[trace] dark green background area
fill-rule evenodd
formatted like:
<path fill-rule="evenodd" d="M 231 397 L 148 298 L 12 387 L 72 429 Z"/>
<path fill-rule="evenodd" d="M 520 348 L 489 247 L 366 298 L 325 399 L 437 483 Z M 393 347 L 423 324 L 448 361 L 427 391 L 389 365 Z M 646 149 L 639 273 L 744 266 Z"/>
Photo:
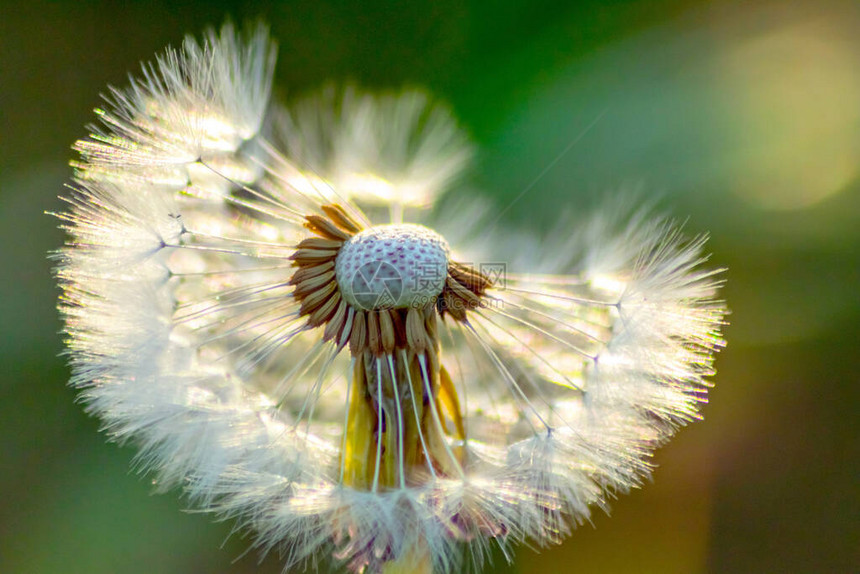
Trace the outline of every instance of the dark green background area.
<path fill-rule="evenodd" d="M 633 189 L 685 221 L 689 231 L 710 231 L 714 265 L 729 267 L 725 296 L 733 313 L 705 421 L 685 430 L 656 456 L 653 483 L 613 502 L 612 517 L 599 513 L 560 546 L 539 553 L 521 548 L 512 566 L 495 556 L 497 572 L 679 572 L 847 572 L 860 570 L 860 443 L 858 439 L 860 308 L 860 15 L 856 2 L 639 0 L 623 2 L 439 2 L 420 4 L 385 2 L 29 2 L 0 4 L 0 473 L 0 573 L 198 573 L 280 572 L 278 556 L 243 555 L 249 541 L 209 517 L 187 512 L 176 493 L 152 496 L 149 481 L 129 470 L 135 451 L 106 443 L 68 388 L 47 251 L 61 245 L 62 235 L 44 211 L 57 210 L 74 139 L 81 138 L 106 85 L 120 85 L 159 50 L 230 16 L 237 22 L 264 18 L 280 43 L 276 97 L 292 98 L 331 82 L 352 81 L 371 88 L 421 85 L 450 103 L 480 150 L 466 187 L 490 195 L 508 224 L 544 229 L 560 211 L 588 209 L 606 196 Z"/>

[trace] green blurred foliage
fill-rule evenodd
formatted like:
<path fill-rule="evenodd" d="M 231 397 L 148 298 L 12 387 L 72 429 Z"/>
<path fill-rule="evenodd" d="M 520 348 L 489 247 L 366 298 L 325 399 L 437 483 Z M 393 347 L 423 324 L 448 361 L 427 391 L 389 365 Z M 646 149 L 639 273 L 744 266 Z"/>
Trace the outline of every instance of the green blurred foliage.
<path fill-rule="evenodd" d="M 860 570 L 860 520 L 857 356 L 860 326 L 860 9 L 855 2 L 646 0 L 569 2 L 540 1 L 400 3 L 300 2 L 29 2 L 0 8 L 0 415 L 0 573 L 280 572 L 278 556 L 258 560 L 242 535 L 206 516 L 184 513 L 177 493 L 154 496 L 148 480 L 129 470 L 134 450 L 106 443 L 67 387 L 47 251 L 62 244 L 56 221 L 42 212 L 62 208 L 56 199 L 69 175 L 70 143 L 83 135 L 106 84 L 118 85 L 153 53 L 229 16 L 239 22 L 263 18 L 279 41 L 278 97 L 291 98 L 332 81 L 353 81 L 373 88 L 421 84 L 451 103 L 481 151 L 468 186 L 491 195 L 501 210 L 529 188 L 506 214 L 506 222 L 540 228 L 562 209 L 585 209 L 617 191 L 634 189 L 687 222 L 690 232 L 710 230 L 714 264 L 729 267 L 725 294 L 733 313 L 705 421 L 685 430 L 656 456 L 653 484 L 614 502 L 612 518 L 599 514 L 561 546 L 539 553 L 521 548 L 512 567 L 496 555 L 496 572 L 846 572 Z"/>

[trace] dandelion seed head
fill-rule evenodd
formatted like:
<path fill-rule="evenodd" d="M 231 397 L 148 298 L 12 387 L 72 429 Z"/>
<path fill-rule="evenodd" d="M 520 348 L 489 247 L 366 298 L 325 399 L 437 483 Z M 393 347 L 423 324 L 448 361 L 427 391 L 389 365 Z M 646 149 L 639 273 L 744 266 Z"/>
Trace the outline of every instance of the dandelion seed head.
<path fill-rule="evenodd" d="M 446 241 L 438 234 L 426 227 L 410 224 L 390 224 L 373 226 L 357 234 L 344 244 L 337 256 L 335 266 L 337 283 L 344 300 L 354 307 L 365 310 L 384 308 L 422 307 L 434 302 L 443 289 L 448 265 L 449 248 Z"/>
<path fill-rule="evenodd" d="M 580 232 L 541 238 L 530 232 L 487 233 L 481 215 L 489 204 L 477 200 L 451 216 L 424 210 L 452 185 L 471 153 L 449 112 L 418 91 L 382 95 L 330 90 L 286 109 L 268 99 L 275 51 L 262 27 L 242 36 L 229 26 L 164 53 L 124 90 L 112 90 L 93 135 L 75 144 L 80 154 L 66 212 L 59 216 L 70 239 L 55 257 L 73 384 L 113 439 L 138 444 L 137 467 L 153 473 L 159 490 L 181 485 L 194 506 L 233 519 L 253 532 L 261 550 L 280 549 L 288 565 L 303 561 L 318 567 L 322 556 L 351 572 L 460 570 L 466 545 L 477 568 L 491 544 L 509 556 L 514 543 L 556 544 L 614 493 L 636 488 L 650 472 L 649 455 L 685 423 L 700 419 L 726 310 L 718 298 L 719 272 L 705 268 L 704 238 L 688 239 L 668 220 L 612 204 L 592 219 L 558 226 Z"/>

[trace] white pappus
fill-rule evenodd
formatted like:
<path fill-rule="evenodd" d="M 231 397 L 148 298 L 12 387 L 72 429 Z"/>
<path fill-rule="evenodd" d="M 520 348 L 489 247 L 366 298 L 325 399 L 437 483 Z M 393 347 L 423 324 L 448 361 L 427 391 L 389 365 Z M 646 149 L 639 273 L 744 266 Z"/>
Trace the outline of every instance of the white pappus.
<path fill-rule="evenodd" d="M 229 26 L 163 54 L 126 88 L 111 90 L 92 135 L 75 145 L 80 154 L 66 212 L 59 214 L 69 238 L 56 257 L 72 383 L 113 439 L 139 444 L 141 467 L 154 473 L 160 488 L 182 487 L 196 507 L 234 518 L 255 533 L 261 549 L 282 549 L 287 564 L 324 557 L 352 572 L 450 572 L 462 567 L 466 545 L 477 568 L 489 544 L 556 543 L 612 493 L 635 487 L 650 472 L 649 455 L 683 424 L 699 418 L 726 309 L 716 297 L 720 272 L 703 268 L 703 238 L 685 239 L 672 222 L 615 206 L 537 244 L 527 233 L 480 237 L 488 215 L 484 209 L 460 210 L 457 217 L 440 217 L 433 208 L 442 193 L 455 193 L 457 177 L 472 153 L 450 112 L 418 91 L 376 96 L 353 89 L 328 92 L 287 109 L 268 101 L 276 51 L 262 26 L 243 37 Z"/>

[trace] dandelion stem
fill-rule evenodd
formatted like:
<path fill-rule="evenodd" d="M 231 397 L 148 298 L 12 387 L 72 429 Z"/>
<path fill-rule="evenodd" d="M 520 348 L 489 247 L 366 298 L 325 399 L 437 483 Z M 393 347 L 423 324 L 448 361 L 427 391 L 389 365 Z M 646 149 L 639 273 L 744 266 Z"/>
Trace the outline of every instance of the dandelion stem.
<path fill-rule="evenodd" d="M 433 574 L 433 566 L 429 550 L 425 543 L 420 543 L 411 547 L 409 551 L 401 558 L 391 561 L 385 563 L 381 569 L 382 574 Z"/>

